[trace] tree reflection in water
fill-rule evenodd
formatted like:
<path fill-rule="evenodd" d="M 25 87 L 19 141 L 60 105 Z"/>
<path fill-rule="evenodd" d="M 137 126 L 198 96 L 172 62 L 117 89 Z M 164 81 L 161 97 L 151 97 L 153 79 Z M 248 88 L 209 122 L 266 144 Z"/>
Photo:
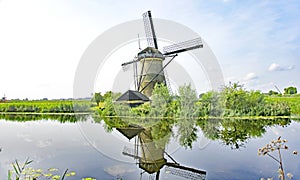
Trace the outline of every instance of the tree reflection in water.
<path fill-rule="evenodd" d="M 265 132 L 266 132 L 266 128 L 276 126 L 281 126 L 283 127 L 289 125 L 291 122 L 291 120 L 287 118 L 260 119 L 251 119 L 229 118 L 224 119 L 203 119 L 197 120 L 197 124 L 201 129 L 205 137 L 206 137 L 212 140 L 219 140 L 224 144 L 231 147 L 233 149 L 238 149 L 245 146 L 248 139 L 259 137 L 262 137 Z"/>
<path fill-rule="evenodd" d="M 217 140 L 233 149 L 238 149 L 245 146 L 248 139 L 259 137 L 262 137 L 268 127 L 280 126 L 284 127 L 289 125 L 291 123 L 291 119 L 287 118 L 272 118 L 268 119 L 264 118 L 253 118 L 249 119 L 243 118 L 208 118 L 198 119 L 193 117 L 189 118 L 158 118 L 160 117 L 143 118 L 135 116 L 131 117 L 102 117 L 98 115 L 94 115 L 93 118 L 96 123 L 105 122 L 104 126 L 107 132 L 111 132 L 115 128 L 123 128 L 134 124 L 149 130 L 153 139 L 156 141 L 157 146 L 163 147 L 169 143 L 171 137 L 176 136 L 181 146 L 188 148 L 192 148 L 192 143 L 198 140 L 197 133 L 200 129 L 205 137 L 211 140 L 217 141 Z M 81 115 L 67 114 L 63 115 L 43 114 L 0 114 L 0 119 L 5 119 L 5 120 L 21 122 L 41 120 L 57 120 L 63 123 L 68 122 L 74 123 L 80 121 L 84 122 L 91 115 Z M 173 132 L 175 128 L 178 131 Z"/>

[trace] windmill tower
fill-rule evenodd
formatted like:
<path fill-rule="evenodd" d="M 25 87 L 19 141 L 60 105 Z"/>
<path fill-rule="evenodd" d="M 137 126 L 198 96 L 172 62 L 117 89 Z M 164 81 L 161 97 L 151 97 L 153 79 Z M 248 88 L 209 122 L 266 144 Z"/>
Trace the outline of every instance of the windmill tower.
<path fill-rule="evenodd" d="M 166 86 L 166 78 L 164 72 L 164 70 L 168 65 L 179 53 L 203 47 L 203 44 L 200 37 L 195 39 L 190 40 L 164 47 L 163 49 L 163 53 L 158 50 L 157 38 L 156 37 L 152 18 L 151 13 L 152 12 L 148 11 L 143 14 L 143 18 L 145 31 L 148 47 L 142 50 L 138 53 L 137 58 L 131 61 L 122 64 L 123 67 L 133 63 L 135 63 L 134 67 L 135 81 L 136 90 L 142 93 L 148 97 L 151 97 L 153 89 L 156 83 L 165 84 Z M 170 59 L 168 62 L 164 63 L 165 59 Z M 136 63 L 138 63 L 139 68 L 138 69 Z"/>
<path fill-rule="evenodd" d="M 140 91 L 147 96 L 150 97 L 154 88 L 155 84 L 158 83 L 166 85 L 166 80 L 164 74 L 164 72 L 160 70 L 163 68 L 163 60 L 165 59 L 161 52 L 160 52 L 156 49 L 152 47 L 147 47 L 147 48 L 138 53 L 138 60 L 140 64 L 141 69 L 140 70 L 141 73 L 139 77 L 140 78 L 137 91 Z"/>

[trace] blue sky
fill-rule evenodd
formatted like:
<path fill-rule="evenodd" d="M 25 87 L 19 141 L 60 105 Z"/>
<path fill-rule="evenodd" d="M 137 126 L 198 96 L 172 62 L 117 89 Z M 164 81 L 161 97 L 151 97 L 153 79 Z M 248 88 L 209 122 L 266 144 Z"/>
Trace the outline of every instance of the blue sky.
<path fill-rule="evenodd" d="M 91 42 L 102 33 L 112 27 L 130 20 L 140 19 L 143 12 L 151 10 L 154 17 L 175 21 L 196 31 L 207 43 L 217 58 L 222 70 L 225 82 L 230 81 L 243 83 L 247 89 L 258 89 L 264 91 L 275 90 L 274 85 L 278 86 L 281 90 L 288 86 L 295 86 L 300 89 L 299 71 L 300 63 L 300 1 L 286 1 L 282 0 L 272 1 L 255 0 L 251 1 L 223 0 L 213 0 L 209 1 L 195 0 L 182 1 L 178 0 L 154 1 L 124 1 L 78 0 L 74 1 L 68 0 L 29 0 L 25 1 L 19 0 L 1 0 L 0 5 L 0 63 L 1 67 L 0 76 L 0 97 L 5 93 L 8 98 L 26 98 L 37 99 L 45 97 L 51 98 L 72 97 L 74 76 L 78 64 L 83 53 Z"/>

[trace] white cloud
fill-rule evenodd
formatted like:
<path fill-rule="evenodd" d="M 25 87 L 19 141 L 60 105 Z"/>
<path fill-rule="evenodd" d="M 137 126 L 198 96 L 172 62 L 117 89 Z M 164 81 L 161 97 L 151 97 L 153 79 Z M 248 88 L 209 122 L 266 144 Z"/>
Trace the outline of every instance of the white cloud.
<path fill-rule="evenodd" d="M 17 134 L 17 138 L 18 137 L 22 139 L 27 142 L 32 142 L 33 140 L 30 136 L 29 134 L 23 133 L 19 133 L 21 134 Z"/>
<path fill-rule="evenodd" d="M 294 65 L 284 66 L 282 66 L 276 63 L 272 63 L 269 67 L 268 70 L 271 71 L 289 71 L 294 69 L 296 67 Z"/>
<path fill-rule="evenodd" d="M 134 169 L 124 165 L 115 165 L 113 166 L 107 167 L 103 170 L 106 172 L 111 175 L 116 176 L 121 175 L 127 173 L 133 172 L 136 170 Z"/>
<path fill-rule="evenodd" d="M 249 80 L 258 79 L 258 76 L 253 72 L 249 73 L 244 77 L 244 80 L 248 81 Z"/>
<path fill-rule="evenodd" d="M 46 140 L 39 140 L 37 144 L 38 147 L 40 148 L 44 148 L 49 146 L 52 145 L 52 139 L 48 139 Z"/>
<path fill-rule="evenodd" d="M 280 67 L 277 63 L 276 65 L 276 63 L 272 63 L 268 69 L 270 71 L 275 71 L 281 68 Z"/>

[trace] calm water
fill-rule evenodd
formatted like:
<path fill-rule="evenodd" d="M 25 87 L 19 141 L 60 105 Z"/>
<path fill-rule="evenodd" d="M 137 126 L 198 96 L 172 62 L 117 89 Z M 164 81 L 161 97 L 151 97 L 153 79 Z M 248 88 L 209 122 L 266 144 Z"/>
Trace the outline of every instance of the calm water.
<path fill-rule="evenodd" d="M 271 140 L 280 136 L 288 141 L 289 150 L 283 152 L 284 167 L 286 172 L 290 172 L 294 175 L 294 179 L 300 179 L 300 158 L 290 153 L 294 150 L 300 151 L 300 125 L 298 121 L 290 120 L 229 120 L 184 120 L 180 123 L 175 123 L 170 120 L 160 121 L 156 120 L 152 121 L 144 120 L 140 124 L 131 120 L 125 122 L 131 122 L 129 126 L 120 125 L 119 120 L 111 119 L 104 121 L 87 116 L 76 122 L 72 119 L 58 117 L 50 119 L 44 118 L 19 118 L 4 119 L 0 120 L 0 146 L 2 150 L 0 154 L 0 179 L 7 179 L 7 171 L 12 168 L 11 164 L 16 159 L 22 162 L 27 158 L 32 159 L 31 167 L 38 169 L 59 168 L 58 174 L 62 174 L 65 169 L 76 172 L 76 176 L 66 179 L 80 179 L 84 177 L 93 177 L 99 179 L 141 179 L 140 173 L 145 171 L 154 172 L 152 175 L 146 172 L 142 174 L 142 179 L 155 179 L 155 171 L 160 171 L 159 179 L 185 179 L 173 173 L 181 171 L 184 175 L 188 172 L 176 167 L 170 170 L 166 162 L 174 163 L 174 160 L 182 166 L 207 172 L 206 179 L 257 179 L 271 177 L 277 178 L 278 165 L 272 158 L 257 155 L 257 150 Z"/>

